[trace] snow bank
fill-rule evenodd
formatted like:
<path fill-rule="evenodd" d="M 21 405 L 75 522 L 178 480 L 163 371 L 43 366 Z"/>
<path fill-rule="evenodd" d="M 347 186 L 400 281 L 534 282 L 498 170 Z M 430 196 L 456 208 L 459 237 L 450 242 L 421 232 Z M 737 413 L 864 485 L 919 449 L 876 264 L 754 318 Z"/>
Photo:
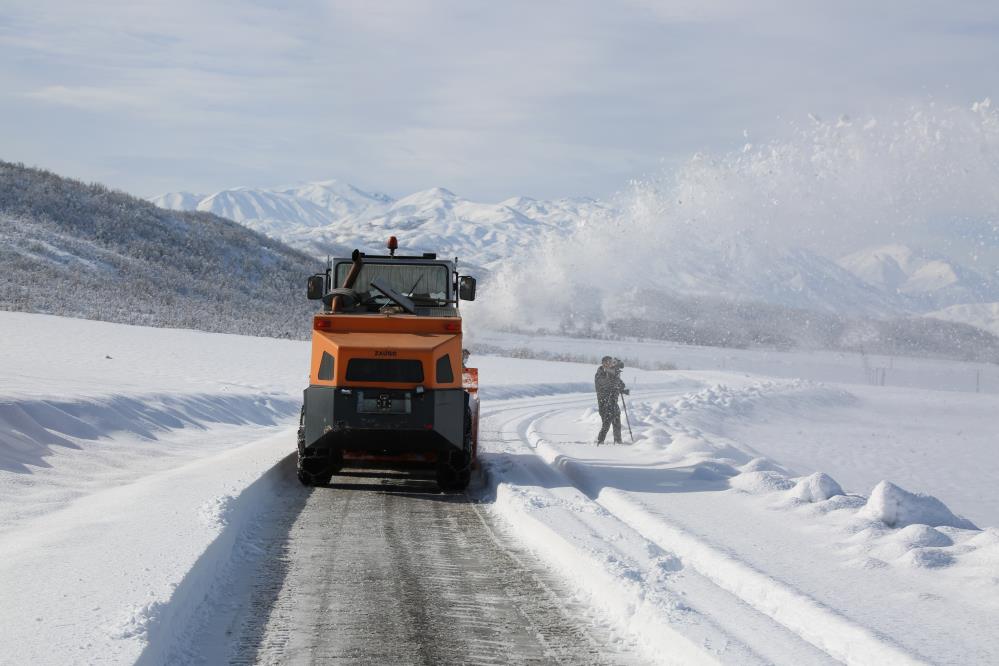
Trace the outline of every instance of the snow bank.
<path fill-rule="evenodd" d="M 505 475 L 508 495 L 552 530 L 537 547 L 558 536 L 581 551 L 576 557 L 592 557 L 592 533 L 561 517 L 562 510 L 604 521 L 615 518 L 630 527 L 604 537 L 625 543 L 634 532 L 660 546 L 658 551 L 679 557 L 682 574 L 667 580 L 673 592 L 703 575 L 723 588 L 745 608 L 755 608 L 843 662 L 862 663 L 981 661 L 983 655 L 995 655 L 997 642 L 988 635 L 998 603 L 993 584 L 999 565 L 999 532 L 940 525 L 924 514 L 923 523 L 890 525 L 866 510 L 870 498 L 847 491 L 870 491 L 882 476 L 858 482 L 821 465 L 862 452 L 874 460 L 871 469 L 902 471 L 908 461 L 858 438 L 844 436 L 840 446 L 827 438 L 819 447 L 810 426 L 819 419 L 842 420 L 860 433 L 880 408 L 863 388 L 849 391 L 807 382 L 761 381 L 734 373 L 674 373 L 703 383 L 695 391 L 679 386 L 652 396 L 633 395 L 629 402 L 636 445 L 594 447 L 591 441 L 599 422 L 591 401 L 583 396 L 492 406 L 485 422 L 500 429 L 499 440 L 486 440 L 487 450 L 509 449 L 523 437 L 562 479 L 526 479 Z M 587 579 L 591 574 L 567 558 L 558 568 L 569 572 L 597 605 L 619 602 L 614 589 Z M 946 403 L 940 413 L 912 419 L 904 427 L 918 429 L 936 421 L 955 429 Z M 786 450 L 815 450 L 814 456 L 768 458 L 776 448 L 766 446 L 766 438 L 779 440 Z M 945 491 L 955 475 L 924 469 L 922 478 Z M 536 524 L 511 511 L 510 522 L 530 542 Z M 741 434 L 745 427 L 763 423 L 773 425 L 749 447 Z M 563 491 L 580 490 L 593 504 L 552 500 Z M 697 612 L 710 607 L 700 589 L 686 599 Z M 528 465 L 532 448 L 522 447 L 509 461 Z M 770 658 L 770 663 L 816 663 L 819 658 Z M 633 581 L 651 582 L 632 561 Z M 913 439 L 901 437 L 897 446 L 912 450 Z M 968 411 L 988 411 L 985 401 L 970 405 Z M 894 399 L 911 402 L 913 392 L 898 392 Z M 608 613 L 627 623 L 627 613 Z M 935 393 L 920 396 L 920 400 L 938 400 Z"/>
<path fill-rule="evenodd" d="M 0 640 L 9 663 L 64 664 L 68 655 L 78 655 L 83 662 L 132 663 L 145 650 L 145 663 L 168 663 L 202 616 L 215 612 L 217 582 L 224 579 L 246 554 L 237 546 L 246 530 L 267 519 L 274 507 L 305 492 L 295 479 L 288 454 L 294 440 L 294 427 L 256 430 L 258 440 L 246 443 L 247 429 L 235 429 L 228 434 L 239 438 L 217 453 L 88 494 L 52 511 L 24 520 L 5 532 L 0 544 L 0 587 L 4 592 L 4 604 L 0 606 Z"/>
<path fill-rule="evenodd" d="M 254 533 L 272 528 L 276 513 L 298 511 L 308 494 L 295 478 L 295 460 L 293 455 L 285 458 L 263 473 L 245 488 L 230 494 L 208 498 L 201 506 L 200 518 L 218 534 L 191 565 L 183 579 L 176 582 L 172 595 L 166 600 L 161 600 L 133 609 L 118 630 L 118 638 L 136 638 L 146 645 L 136 664 L 193 663 L 203 656 L 191 652 L 188 645 L 198 629 L 213 619 L 231 600 L 224 598 L 225 583 L 242 568 L 250 566 L 263 553 L 253 545 Z"/>
<path fill-rule="evenodd" d="M 756 457 L 740 467 L 740 471 L 745 472 L 772 471 L 788 474 L 788 470 L 774 461 L 764 457 Z"/>
<path fill-rule="evenodd" d="M 932 496 L 907 491 L 887 481 L 881 481 L 873 490 L 862 513 L 891 527 L 903 527 L 918 524 L 933 526 L 948 526 L 974 530 L 978 529 L 973 523 L 952 513 L 940 500 Z"/>
<path fill-rule="evenodd" d="M 742 471 L 728 481 L 731 488 L 753 495 L 763 495 L 778 493 L 783 502 L 778 501 L 778 505 L 794 506 L 805 503 L 810 504 L 821 503 L 844 494 L 840 485 L 828 475 L 822 472 L 816 472 L 808 476 L 793 478 L 785 470 L 765 459 L 757 458 L 741 468 Z"/>
<path fill-rule="evenodd" d="M 924 524 L 913 524 L 901 529 L 882 532 L 878 530 L 865 531 L 852 541 L 858 545 L 853 549 L 864 553 L 868 557 L 864 561 L 868 567 L 891 561 L 914 568 L 940 568 L 952 565 L 955 561 L 953 552 L 947 549 L 955 544 L 954 539 L 939 530 Z"/>
<path fill-rule="evenodd" d="M 958 557 L 974 552 L 978 548 L 967 542 L 978 528 L 971 522 L 954 514 L 936 497 L 907 491 L 887 481 L 880 482 L 868 497 L 846 496 L 840 485 L 826 473 L 817 472 L 807 476 L 794 478 L 756 459 L 742 467 L 742 471 L 728 480 L 729 487 L 742 493 L 772 499 L 769 508 L 777 510 L 804 510 L 811 521 L 830 529 L 847 531 L 849 547 L 844 551 L 853 557 L 852 562 L 867 568 L 882 566 L 893 562 L 899 566 L 932 569 L 948 567 L 958 562 Z M 952 528 L 953 537 L 938 531 L 935 527 Z M 955 540 L 965 542 L 955 546 Z"/>
<path fill-rule="evenodd" d="M 810 410 L 851 405 L 857 402 L 856 396 L 845 390 L 805 380 L 773 381 L 749 381 L 745 385 L 734 387 L 718 384 L 685 394 L 674 400 L 636 403 L 631 407 L 634 421 L 644 427 L 639 438 L 646 438 L 662 426 L 673 432 L 678 430 L 696 435 L 703 429 L 719 435 L 724 433 L 726 423 L 735 419 L 749 419 L 761 409 L 796 415 L 807 414 Z M 753 455 L 746 456 L 746 450 L 738 455 L 741 464 L 749 462 Z"/>
<path fill-rule="evenodd" d="M 907 491 L 887 481 L 879 482 L 868 497 L 846 494 L 840 484 L 824 471 L 798 477 L 779 464 L 723 436 L 730 419 L 748 417 L 763 408 L 805 414 L 817 406 L 852 404 L 857 400 L 851 393 L 808 382 L 754 382 L 738 388 L 716 385 L 669 400 L 633 403 L 632 411 L 636 434 L 635 451 L 649 456 L 689 489 L 709 489 L 719 482 L 732 491 L 761 498 L 771 509 L 802 512 L 808 519 L 844 536 L 849 544 L 845 551 L 851 562 L 867 567 L 892 564 L 904 568 L 939 569 L 969 561 L 979 548 L 969 540 L 978 528 L 970 521 L 953 513 L 936 497 Z M 566 457 L 552 460 L 552 464 L 571 476 L 576 461 Z M 532 424 L 526 434 L 542 448 L 546 443 Z M 939 527 L 953 529 L 957 534 L 950 536 L 928 531 Z M 588 422 L 594 418 L 587 409 L 581 420 Z"/>
<path fill-rule="evenodd" d="M 999 569 L 999 527 L 989 527 L 963 542 L 966 552 L 959 554 L 961 565 L 969 571 L 969 577 L 975 580 L 996 580 L 996 573 Z M 999 604 L 994 604 L 994 608 L 999 612 Z"/>
<path fill-rule="evenodd" d="M 239 425 L 272 426 L 287 420 L 297 412 L 300 403 L 286 395 L 276 394 L 191 394 L 114 395 L 73 400 L 21 400 L 7 399 L 0 401 L 0 469 L 20 473 L 31 473 L 31 467 L 47 466 L 44 461 L 56 448 L 81 449 L 80 441 L 126 436 L 152 442 L 169 431 L 188 428 L 202 430 L 214 425 Z"/>
<path fill-rule="evenodd" d="M 620 523 L 534 456 L 494 454 L 481 456 L 487 480 L 487 492 L 495 498 L 490 508 L 508 525 L 515 527 L 521 540 L 557 570 L 564 574 L 589 604 L 599 609 L 625 631 L 658 663 L 695 664 L 718 664 L 709 649 L 698 616 L 679 597 L 670 591 L 670 581 L 682 567 L 676 558 L 649 545 L 644 539 L 621 533 Z"/>
<path fill-rule="evenodd" d="M 267 512 L 284 501 L 279 494 L 303 490 L 293 477 L 286 482 L 276 465 L 294 451 L 294 433 L 309 345 L 292 341 L 120 325 L 40 315 L 0 312 L 0 482 L 0 645 L 4 646 L 0 662 L 16 664 L 133 663 L 145 649 L 151 662 L 167 663 L 189 634 L 188 623 L 218 609 L 213 585 L 253 553 L 241 546 L 245 533 L 267 520 Z"/>
<path fill-rule="evenodd" d="M 740 388 L 713 387 L 671 399 L 631 403 L 638 444 L 632 447 L 589 447 L 579 441 L 578 432 L 594 427 L 591 407 L 561 415 L 546 410 L 535 420 L 519 425 L 537 454 L 573 488 L 578 488 L 596 504 L 665 551 L 679 557 L 684 569 L 697 572 L 818 648 L 846 663 L 921 663 L 923 641 L 918 634 L 884 634 L 884 623 L 870 621 L 867 610 L 846 604 L 834 585 L 829 595 L 828 570 L 808 571 L 800 581 L 785 566 L 769 567 L 770 558 L 759 552 L 762 539 L 772 548 L 787 549 L 837 571 L 864 569 L 869 573 L 842 574 L 846 582 L 884 581 L 884 589 L 903 589 L 915 599 L 944 599 L 940 605 L 960 604 L 986 581 L 994 578 L 999 555 L 999 538 L 981 538 L 971 523 L 951 513 L 939 500 L 890 487 L 892 514 L 871 512 L 870 507 L 884 505 L 888 484 L 879 484 L 869 498 L 845 494 L 841 484 L 823 471 L 801 476 L 722 435 L 727 420 L 754 414 L 762 405 L 806 413 L 810 405 L 851 398 L 818 385 L 750 385 Z M 743 521 L 764 520 L 741 536 L 751 551 L 733 550 L 729 533 L 714 534 L 704 523 L 716 520 L 741 534 Z M 711 508 L 699 516 L 696 502 L 694 496 Z M 677 507 L 678 521 L 667 518 L 671 506 Z M 724 511 L 728 523 L 715 514 Z"/>
<path fill-rule="evenodd" d="M 733 489 L 756 495 L 780 493 L 782 498 L 805 503 L 820 503 L 844 494 L 843 488 L 831 477 L 821 471 L 796 479 L 783 467 L 763 457 L 753 457 L 752 452 L 721 436 L 726 420 L 746 414 L 763 405 L 770 409 L 804 411 L 817 405 L 852 404 L 857 399 L 849 392 L 809 382 L 760 382 L 738 389 L 718 385 L 685 395 L 675 400 L 644 403 L 632 407 L 640 427 L 639 440 L 642 444 L 668 442 L 665 448 L 673 462 L 697 460 L 740 465 L 739 470 L 728 482 Z M 977 530 L 973 523 L 954 514 L 936 497 L 907 491 L 887 481 L 880 481 L 857 516 L 880 521 L 891 528 L 919 524 Z"/>
<path fill-rule="evenodd" d="M 630 496 L 629 489 L 609 487 L 599 470 L 563 454 L 543 439 L 536 431 L 528 430 L 528 437 L 538 454 L 576 486 L 598 501 L 599 505 L 666 552 L 679 557 L 680 561 L 753 608 L 770 617 L 803 639 L 846 664 L 920 664 L 920 660 L 893 642 L 827 608 L 816 600 L 757 570 L 728 553 L 714 548 L 693 535 L 671 526 Z M 760 492 L 784 491 L 797 486 L 778 473 L 752 471 L 735 477 Z M 830 488 L 831 484 L 806 477 L 804 485 Z"/>

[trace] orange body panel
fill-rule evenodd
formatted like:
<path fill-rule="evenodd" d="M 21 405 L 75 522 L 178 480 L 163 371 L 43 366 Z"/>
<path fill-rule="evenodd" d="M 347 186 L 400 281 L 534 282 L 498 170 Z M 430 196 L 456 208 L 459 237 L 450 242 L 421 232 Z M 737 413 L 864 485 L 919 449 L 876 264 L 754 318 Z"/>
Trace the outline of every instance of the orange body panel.
<path fill-rule="evenodd" d="M 455 334 L 461 332 L 461 317 L 429 317 L 404 314 L 364 314 L 360 315 L 340 314 L 316 315 L 314 319 L 314 330 L 351 332 L 358 333 L 378 332 L 383 333 L 395 332 L 406 333 L 440 333 Z"/>
<path fill-rule="evenodd" d="M 461 338 L 459 318 L 417 317 L 409 315 L 332 315 L 315 318 L 330 321 L 322 327 L 314 326 L 310 378 L 310 384 L 343 387 L 370 385 L 370 382 L 350 382 L 346 377 L 349 360 L 356 358 L 376 359 L 387 358 L 403 360 L 419 360 L 423 367 L 424 380 L 418 383 L 428 389 L 461 388 L 463 384 L 463 374 L 461 370 Z M 449 382 L 437 382 L 436 363 L 445 355 L 449 356 L 453 379 Z M 333 376 L 331 380 L 319 380 L 318 375 L 324 351 L 334 357 Z M 378 386 L 386 388 L 412 388 L 415 383 L 378 382 Z M 456 329 L 456 331 L 445 331 L 445 323 Z"/>

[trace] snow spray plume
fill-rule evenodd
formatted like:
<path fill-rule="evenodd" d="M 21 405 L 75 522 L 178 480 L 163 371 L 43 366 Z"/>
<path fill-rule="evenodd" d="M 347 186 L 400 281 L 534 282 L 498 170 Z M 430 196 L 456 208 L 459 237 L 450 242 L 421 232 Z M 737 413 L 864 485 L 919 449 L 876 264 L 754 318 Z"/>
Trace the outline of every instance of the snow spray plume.
<path fill-rule="evenodd" d="M 583 328 L 623 316 L 622 309 L 642 306 L 642 295 L 647 288 L 692 297 L 765 301 L 784 306 L 809 307 L 824 298 L 836 310 L 835 295 L 822 292 L 829 276 L 842 274 L 831 261 L 848 252 L 879 243 L 901 242 L 926 246 L 968 261 L 999 263 L 999 241 L 999 115 L 987 99 L 968 108 L 940 107 L 932 103 L 909 108 L 904 114 L 853 121 L 845 117 L 831 123 L 813 117 L 805 126 L 791 126 L 789 138 L 758 145 L 747 143 L 741 149 L 719 157 L 696 155 L 675 172 L 632 184 L 616 203 L 616 214 L 584 221 L 572 237 L 551 238 L 540 244 L 532 257 L 514 258 L 489 282 L 471 314 L 492 326 Z M 841 294 L 843 308 L 871 296 L 859 292 Z"/>

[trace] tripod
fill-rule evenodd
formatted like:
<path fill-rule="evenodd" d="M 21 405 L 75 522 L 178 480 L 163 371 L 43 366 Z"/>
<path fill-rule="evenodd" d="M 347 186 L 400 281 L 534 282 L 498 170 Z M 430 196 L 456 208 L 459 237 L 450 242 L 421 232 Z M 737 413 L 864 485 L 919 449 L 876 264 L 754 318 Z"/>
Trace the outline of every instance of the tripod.
<path fill-rule="evenodd" d="M 626 402 L 623 393 L 620 394 L 621 401 L 625 416 L 626 422 L 628 429 L 630 438 L 633 445 L 634 443 L 634 438 L 631 426 L 630 425 L 630 419 L 628 413 Z"/>

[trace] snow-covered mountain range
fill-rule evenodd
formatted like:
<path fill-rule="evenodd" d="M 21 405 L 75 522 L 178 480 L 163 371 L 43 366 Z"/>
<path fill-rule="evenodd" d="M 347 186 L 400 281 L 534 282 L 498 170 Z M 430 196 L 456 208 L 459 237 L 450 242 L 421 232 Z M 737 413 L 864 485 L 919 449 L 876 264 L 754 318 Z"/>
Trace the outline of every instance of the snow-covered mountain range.
<path fill-rule="evenodd" d="M 965 303 L 981 303 L 999 298 L 999 282 L 937 254 L 921 251 L 909 246 L 896 244 L 866 248 L 843 257 L 837 262 L 841 266 L 868 283 L 889 294 L 896 294 L 901 298 L 910 300 L 912 309 L 923 310 L 942 308 Z"/>
<path fill-rule="evenodd" d="M 175 210 L 200 210 L 228 218 L 318 257 L 330 254 L 344 254 L 357 247 L 373 252 L 381 252 L 389 235 L 397 235 L 405 252 L 433 251 L 443 256 L 459 256 L 464 263 L 489 270 L 497 267 L 509 258 L 518 256 L 552 232 L 572 233 L 580 223 L 609 214 L 608 206 L 592 199 L 563 199 L 556 201 L 541 201 L 525 197 L 512 198 L 495 204 L 471 202 L 444 188 L 432 188 L 396 200 L 382 193 L 372 193 L 335 180 L 271 189 L 233 188 L 205 196 L 182 192 L 165 194 L 151 199 L 159 207 Z"/>
<path fill-rule="evenodd" d="M 560 253 L 561 239 L 566 239 L 565 252 L 580 257 L 577 263 L 559 256 L 562 270 L 614 271 L 613 263 L 605 265 L 599 258 L 603 239 L 622 234 L 642 235 L 642 227 L 628 228 L 628 215 L 610 204 L 592 199 L 565 199 L 547 201 L 518 196 L 493 204 L 467 200 L 444 188 L 429 189 L 397 199 L 332 180 L 269 189 L 239 187 L 204 196 L 185 192 L 169 193 L 151 199 L 155 204 L 166 209 L 203 211 L 226 217 L 320 258 L 328 254 L 346 254 L 356 246 L 371 252 L 380 252 L 388 235 L 396 235 L 407 252 L 435 251 L 444 256 L 459 256 L 464 264 L 501 277 L 510 262 L 533 256 L 536 262 Z M 802 247 L 777 247 L 742 233 L 732 237 L 699 238 L 692 234 L 649 253 L 641 238 L 634 238 L 636 259 L 649 266 L 641 272 L 669 293 L 695 298 L 714 297 L 856 316 L 894 316 L 929 313 L 959 305 L 999 302 L 999 280 L 942 257 L 903 244 L 860 248 L 844 257 L 827 257 Z M 980 313 L 964 317 L 967 309 L 948 309 L 945 319 L 982 326 Z M 553 283 L 568 278 L 556 273 Z"/>
<path fill-rule="evenodd" d="M 999 275 L 982 273 L 935 253 L 921 251 L 909 246 L 896 244 L 866 248 L 839 259 L 838 264 L 870 285 L 900 301 L 907 311 L 920 313 L 933 318 L 971 325 L 999 335 Z"/>

